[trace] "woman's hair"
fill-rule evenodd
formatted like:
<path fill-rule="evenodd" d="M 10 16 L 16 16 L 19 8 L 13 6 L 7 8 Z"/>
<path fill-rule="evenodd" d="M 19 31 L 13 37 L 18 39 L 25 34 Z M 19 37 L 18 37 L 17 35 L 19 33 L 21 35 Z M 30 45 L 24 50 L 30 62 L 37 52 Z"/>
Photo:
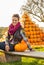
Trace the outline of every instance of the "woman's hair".
<path fill-rule="evenodd" d="M 19 21 L 20 17 L 19 14 L 13 14 L 12 18 L 13 17 L 17 17 Z"/>

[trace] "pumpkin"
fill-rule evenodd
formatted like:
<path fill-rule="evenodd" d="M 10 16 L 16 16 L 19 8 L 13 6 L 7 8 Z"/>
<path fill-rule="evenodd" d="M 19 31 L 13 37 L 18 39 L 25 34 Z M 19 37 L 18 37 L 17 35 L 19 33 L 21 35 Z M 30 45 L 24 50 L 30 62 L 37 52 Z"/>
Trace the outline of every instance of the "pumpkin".
<path fill-rule="evenodd" d="M 20 41 L 22 42 L 17 44 L 14 46 L 15 51 L 22 52 L 26 50 L 27 49 L 27 45 L 24 41 Z"/>

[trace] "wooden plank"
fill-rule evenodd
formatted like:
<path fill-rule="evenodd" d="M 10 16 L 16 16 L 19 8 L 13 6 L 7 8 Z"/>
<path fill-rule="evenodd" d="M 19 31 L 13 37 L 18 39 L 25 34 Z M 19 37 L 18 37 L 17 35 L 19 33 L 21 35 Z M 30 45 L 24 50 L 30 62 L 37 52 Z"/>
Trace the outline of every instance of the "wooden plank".
<path fill-rule="evenodd" d="M 44 52 L 37 51 L 33 51 L 29 52 L 31 51 L 19 52 L 6 52 L 4 51 L 6 54 L 15 55 L 27 57 L 38 58 L 44 59 Z"/>
<path fill-rule="evenodd" d="M 37 52 L 8 52 L 8 54 L 14 55 L 18 55 L 22 56 L 27 57 L 39 58 L 44 59 L 44 52 L 40 52 L 36 51 Z"/>

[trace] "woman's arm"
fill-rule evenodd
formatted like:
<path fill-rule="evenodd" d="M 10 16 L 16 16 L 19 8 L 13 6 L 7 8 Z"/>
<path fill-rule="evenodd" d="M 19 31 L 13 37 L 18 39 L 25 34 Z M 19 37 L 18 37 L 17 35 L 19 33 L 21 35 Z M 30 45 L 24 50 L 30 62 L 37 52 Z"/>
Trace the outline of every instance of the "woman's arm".
<path fill-rule="evenodd" d="M 8 51 L 10 50 L 9 44 L 9 40 L 10 36 L 8 34 L 5 41 L 5 50 Z"/>
<path fill-rule="evenodd" d="M 6 37 L 5 44 L 9 44 L 10 37 L 9 32 Z"/>

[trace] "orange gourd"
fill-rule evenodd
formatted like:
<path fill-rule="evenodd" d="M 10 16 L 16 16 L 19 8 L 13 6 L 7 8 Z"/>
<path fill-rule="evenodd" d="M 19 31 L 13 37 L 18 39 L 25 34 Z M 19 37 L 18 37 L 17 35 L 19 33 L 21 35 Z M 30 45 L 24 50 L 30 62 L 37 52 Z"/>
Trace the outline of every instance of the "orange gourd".
<path fill-rule="evenodd" d="M 16 44 L 14 47 L 15 51 L 22 52 L 26 50 L 27 49 L 27 45 L 22 39 L 21 43 Z"/>
<path fill-rule="evenodd" d="M 32 21 L 32 20 L 28 14 L 29 13 L 25 12 L 24 13 L 22 16 L 23 21 L 21 22 L 24 22 L 24 30 L 26 35 L 29 39 L 29 41 L 31 44 L 32 45 L 44 45 L 44 33 L 42 29 L 41 29 L 37 23 L 36 25 L 34 21 Z M 30 39 L 29 37 L 30 35 Z"/>

